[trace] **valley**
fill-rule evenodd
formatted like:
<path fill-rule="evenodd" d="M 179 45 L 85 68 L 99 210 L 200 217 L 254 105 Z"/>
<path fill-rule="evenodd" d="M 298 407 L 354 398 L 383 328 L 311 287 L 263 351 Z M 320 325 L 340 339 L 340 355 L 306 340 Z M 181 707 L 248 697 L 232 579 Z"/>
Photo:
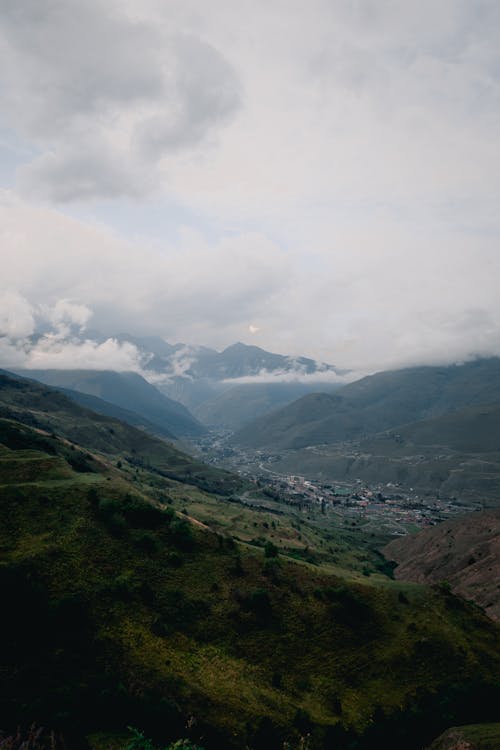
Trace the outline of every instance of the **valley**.
<path fill-rule="evenodd" d="M 9 717 L 8 728 L 28 713 L 32 721 L 54 728 L 90 750 L 107 750 L 108 743 L 125 742 L 127 725 L 163 742 L 181 737 L 207 748 L 302 747 L 306 736 L 311 748 L 376 749 L 382 739 L 386 748 L 420 748 L 455 723 L 491 722 L 497 717 L 500 632 L 494 623 L 500 598 L 487 576 L 493 557 L 479 554 L 483 542 L 478 535 L 470 585 L 461 586 L 460 565 L 450 582 L 440 575 L 440 561 L 428 581 L 419 575 L 426 558 L 406 574 L 403 559 L 406 541 L 485 513 L 471 494 L 444 496 L 428 487 L 384 480 L 384 466 L 370 482 L 355 472 L 341 476 L 331 456 L 360 458 L 354 442 L 309 446 L 299 450 L 256 448 L 239 445 L 230 429 L 207 425 L 179 440 L 164 433 L 171 428 L 163 411 L 163 424 L 145 415 L 157 397 L 137 379 L 126 379 L 127 388 L 137 384 L 148 400 L 113 405 L 91 393 L 75 394 L 2 371 L 0 375 L 0 588 L 12 605 L 6 620 L 7 638 L 0 647 L 3 668 L 0 716 Z M 99 383 L 101 375 L 65 374 L 66 384 Z M 329 474 L 307 470 L 306 459 L 331 462 Z M 34 617 L 38 623 L 36 639 L 23 623 Z M 463 560 L 468 551 L 467 528 L 460 535 Z M 411 717 L 426 715 L 418 732 Z M 423 453 L 415 461 L 415 471 L 426 462 Z"/>

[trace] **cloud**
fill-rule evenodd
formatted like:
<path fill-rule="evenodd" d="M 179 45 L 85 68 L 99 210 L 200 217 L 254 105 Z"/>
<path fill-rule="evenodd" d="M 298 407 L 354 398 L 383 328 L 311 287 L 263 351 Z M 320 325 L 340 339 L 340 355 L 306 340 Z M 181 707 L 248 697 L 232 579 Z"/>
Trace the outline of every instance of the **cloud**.
<path fill-rule="evenodd" d="M 93 0 L 83 3 L 73 0 L 15 3 L 8 0 L 3 11 L 0 32 L 0 83 L 2 87 L 4 124 L 16 129 L 36 145 L 40 155 L 20 169 L 20 186 L 27 194 L 41 196 L 59 202 L 108 197 L 147 195 L 158 183 L 158 165 L 164 154 L 195 147 L 231 119 L 241 104 L 240 86 L 236 73 L 220 52 L 207 42 L 176 29 L 175 22 L 162 26 L 138 19 L 136 14 L 126 12 L 123 4 Z"/>
<path fill-rule="evenodd" d="M 183 340 L 197 344 L 209 342 L 222 346 L 228 341 L 236 340 L 257 306 L 264 311 L 280 288 L 287 284 L 290 268 L 286 254 L 273 242 L 257 233 L 243 233 L 210 243 L 194 231 L 184 231 L 177 246 L 125 240 L 101 225 L 92 225 L 67 217 L 52 209 L 33 206 L 11 195 L 5 193 L 0 203 L 0 244 L 10 261 L 5 265 L 0 287 L 15 289 L 35 305 L 53 307 L 62 299 L 69 299 L 90 307 L 93 312 L 92 324 L 110 335 L 124 329 L 139 334 L 155 333 L 173 341 Z"/>
<path fill-rule="evenodd" d="M 328 384 L 346 384 L 354 381 L 370 373 L 367 371 L 350 371 L 347 373 L 338 373 L 331 370 L 323 370 L 312 373 L 307 373 L 299 368 L 297 369 L 288 369 L 268 371 L 264 369 L 254 375 L 244 376 L 236 378 L 229 378 L 222 382 L 233 385 L 244 384 L 254 384 L 293 383 L 298 383 L 322 386 Z"/>
<path fill-rule="evenodd" d="M 5 326 L 29 330 L 38 309 L 68 299 L 93 309 L 92 324 L 110 336 L 121 329 L 221 348 L 237 340 L 254 341 L 252 330 L 258 328 L 259 344 L 272 351 L 313 356 L 346 368 L 370 369 L 422 362 L 448 362 L 481 354 L 500 354 L 499 250 L 500 132 L 500 56 L 497 37 L 500 7 L 494 0 L 399 3 L 389 0 L 323 0 L 258 3 L 215 0 L 208 5 L 195 0 L 7 1 L 3 3 L 0 60 L 4 126 L 1 145 L 18 165 L 18 183 L 24 197 L 4 193 L 0 201 L 0 243 L 5 259 L 0 286 L 7 294 L 17 289 L 29 307 L 12 298 Z M 39 196 L 63 204 L 64 212 L 34 204 Z"/>
<path fill-rule="evenodd" d="M 304 264 L 300 254 L 293 253 L 257 233 L 232 234 L 210 244 L 199 234 L 186 229 L 176 244 L 125 240 L 102 225 L 84 223 L 47 208 L 35 208 L 7 193 L 0 202 L 0 246 L 9 262 L 4 264 L 0 289 L 10 296 L 15 289 L 23 298 L 6 296 L 3 310 L 10 329 L 29 333 L 40 310 L 50 309 L 60 325 L 87 325 L 91 308 L 93 326 L 109 337 L 124 330 L 137 335 L 156 334 L 168 340 L 222 348 L 238 340 L 253 342 L 253 336 L 248 330 L 248 319 L 259 330 L 259 346 L 285 354 L 310 356 L 343 368 L 363 371 L 423 362 L 449 362 L 481 355 L 500 354 L 500 301 L 497 281 L 500 276 L 500 259 L 495 235 L 478 237 L 448 228 L 437 237 L 420 230 L 409 236 L 402 226 L 396 227 L 382 215 L 363 225 L 335 232 L 326 248 Z"/>
<path fill-rule="evenodd" d="M 141 359 L 136 347 L 128 342 L 119 342 L 114 339 L 110 338 L 101 343 L 91 340 L 62 340 L 56 336 L 46 335 L 37 341 L 36 345 L 28 351 L 22 365 L 26 369 L 88 369 L 142 372 Z"/>
<path fill-rule="evenodd" d="M 10 338 L 24 338 L 29 336 L 34 332 L 35 324 L 33 309 L 29 302 L 25 299 L 17 291 L 13 291 L 8 289 L 4 291 L 0 291 L 0 336 L 4 336 Z"/>
<path fill-rule="evenodd" d="M 109 369 L 121 371 L 135 371 L 142 372 L 144 361 L 135 345 L 110 338 L 100 341 L 82 337 L 85 326 L 92 314 L 91 310 L 85 305 L 66 299 L 58 300 L 54 306 L 44 305 L 34 306 L 18 292 L 8 291 L 0 294 L 0 366 L 6 368 L 43 369 L 47 368 L 64 369 Z M 37 327 L 44 332 L 37 332 Z"/>
<path fill-rule="evenodd" d="M 92 316 L 92 312 L 88 306 L 66 299 L 62 299 L 57 301 L 53 309 L 48 311 L 48 317 L 55 325 L 75 325 L 82 329 L 84 328 Z"/>

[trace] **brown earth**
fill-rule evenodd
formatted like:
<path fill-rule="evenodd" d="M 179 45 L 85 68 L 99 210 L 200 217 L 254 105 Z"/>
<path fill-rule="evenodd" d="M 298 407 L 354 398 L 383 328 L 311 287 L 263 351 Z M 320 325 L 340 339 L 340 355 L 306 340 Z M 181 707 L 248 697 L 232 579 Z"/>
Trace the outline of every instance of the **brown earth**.
<path fill-rule="evenodd" d="M 500 509 L 496 508 L 463 516 L 424 530 L 412 536 L 398 538 L 385 547 L 383 551 L 385 557 L 398 563 L 395 573 L 396 579 L 425 583 L 449 582 L 453 592 L 480 605 L 492 619 L 500 621 Z"/>

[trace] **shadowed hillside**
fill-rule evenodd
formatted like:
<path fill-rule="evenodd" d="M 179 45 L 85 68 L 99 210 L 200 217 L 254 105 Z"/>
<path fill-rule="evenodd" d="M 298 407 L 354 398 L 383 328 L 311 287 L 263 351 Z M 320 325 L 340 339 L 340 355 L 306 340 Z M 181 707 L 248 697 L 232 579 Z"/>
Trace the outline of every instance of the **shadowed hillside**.
<path fill-rule="evenodd" d="M 163 476 L 167 457 L 161 442 L 115 420 L 92 414 L 52 390 L 3 375 L 0 384 L 2 400 L 0 443 L 0 594 L 4 603 L 3 637 L 0 643 L 0 724 L 6 731 L 30 722 L 62 732 L 72 748 L 98 731 L 109 739 L 122 735 L 127 725 L 139 727 L 160 744 L 186 734 L 206 748 L 281 748 L 285 740 L 298 749 L 307 740 L 311 748 L 418 748 L 460 717 L 471 722 L 492 720 L 500 697 L 495 681 L 500 670 L 499 631 L 480 611 L 443 590 L 387 581 L 382 585 L 351 583 L 281 556 L 271 548 L 265 554 L 208 529 L 206 525 L 172 509 L 171 501 L 180 487 L 187 496 L 196 489 Z M 151 462 L 138 468 L 131 459 L 116 460 L 118 445 L 131 447 L 131 440 L 146 440 Z M 78 431 L 85 443 L 75 442 Z M 111 445 L 103 439 L 107 429 Z"/>
<path fill-rule="evenodd" d="M 165 396 L 138 374 L 133 372 L 122 372 L 87 370 L 30 370 L 17 372 L 25 377 L 37 380 L 47 385 L 69 389 L 96 397 L 122 408 L 140 415 L 151 423 L 177 436 L 192 436 L 201 434 L 206 430 L 183 405 Z"/>

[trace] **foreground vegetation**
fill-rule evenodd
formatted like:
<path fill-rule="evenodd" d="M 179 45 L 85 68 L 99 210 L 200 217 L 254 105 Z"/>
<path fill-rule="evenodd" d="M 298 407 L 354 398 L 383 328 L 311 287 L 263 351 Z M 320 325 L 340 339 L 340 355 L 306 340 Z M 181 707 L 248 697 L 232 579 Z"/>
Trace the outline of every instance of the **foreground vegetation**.
<path fill-rule="evenodd" d="M 453 596 L 443 587 L 426 588 L 385 579 L 384 585 L 348 580 L 282 554 L 270 542 L 261 548 L 236 542 L 194 515 L 204 496 L 215 519 L 220 496 L 168 476 L 165 454 L 161 470 L 153 462 L 139 466 L 110 440 L 106 453 L 102 436 L 110 424 L 101 417 L 93 439 L 90 420 L 78 426 L 84 445 L 68 437 L 71 424 L 60 422 L 64 436 L 38 426 L 56 418 L 47 405 L 28 406 L 32 397 L 24 390 L 24 414 L 10 391 L 9 417 L 0 421 L 0 589 L 3 605 L 0 651 L 0 726 L 11 738 L 19 727 L 38 726 L 63 737 L 66 747 L 125 748 L 128 726 L 136 727 L 159 748 L 182 738 L 205 748 L 280 747 L 341 748 L 420 747 L 452 724 L 494 720 L 500 700 L 499 630 L 479 609 Z M 188 513 L 177 510 L 180 494 L 197 497 Z"/>

